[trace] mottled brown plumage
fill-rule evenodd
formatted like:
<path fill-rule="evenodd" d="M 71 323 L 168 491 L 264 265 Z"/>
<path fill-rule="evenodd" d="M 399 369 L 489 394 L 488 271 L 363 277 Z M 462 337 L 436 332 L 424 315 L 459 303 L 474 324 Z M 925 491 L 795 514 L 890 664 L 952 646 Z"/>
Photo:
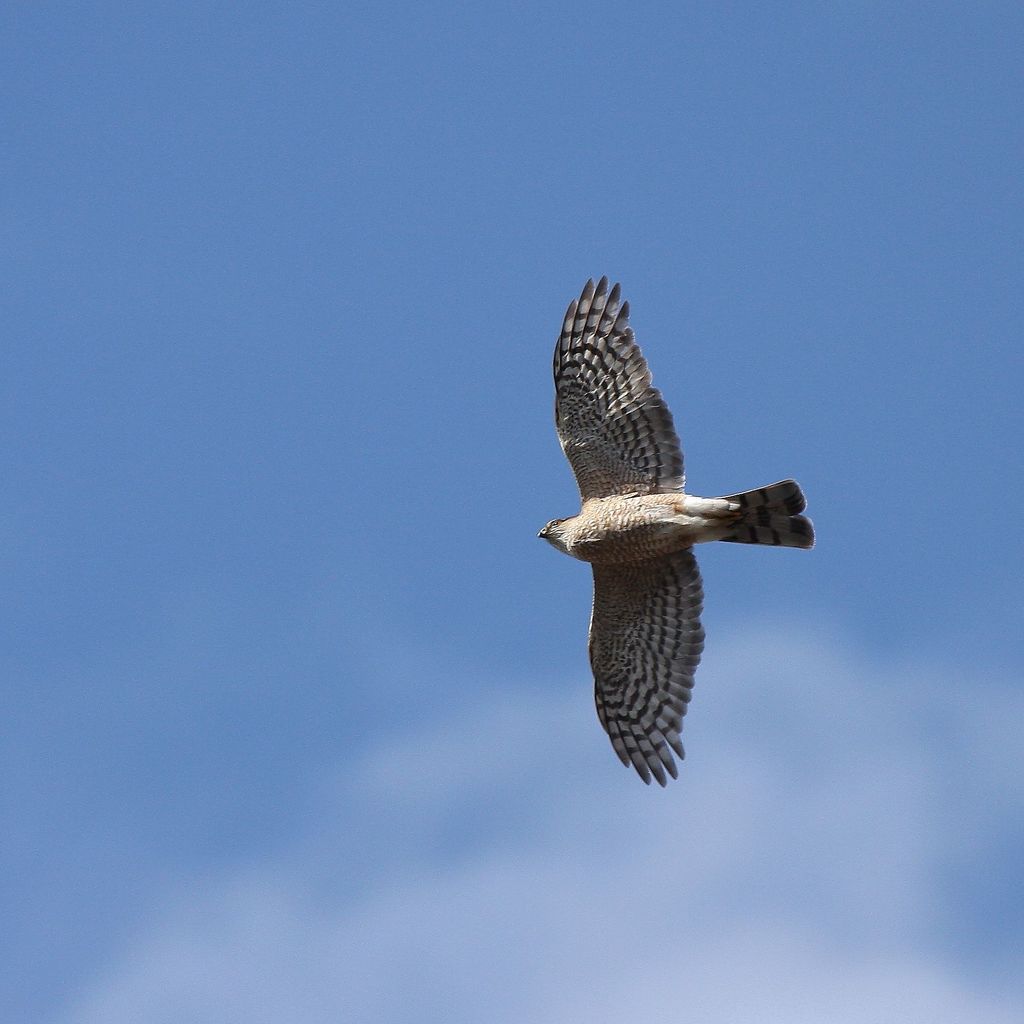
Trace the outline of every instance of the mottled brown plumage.
<path fill-rule="evenodd" d="M 628 325 L 628 303 L 620 303 L 620 289 L 603 278 L 596 286 L 589 280 L 579 299 L 570 303 L 554 353 L 557 433 L 578 482 L 582 503 L 579 515 L 549 523 L 539 535 L 561 550 L 594 566 L 594 600 L 590 631 L 590 651 L 599 717 L 620 759 L 649 783 L 652 776 L 662 785 L 678 774 L 672 753 L 684 757 L 679 735 L 705 638 L 699 619 L 703 601 L 700 575 L 691 549 L 695 543 L 718 540 L 809 548 L 814 542 L 811 522 L 800 514 L 806 505 L 799 486 L 791 480 L 720 498 L 702 498 L 684 494 L 683 458 L 669 408 L 652 384 L 649 369 Z"/>

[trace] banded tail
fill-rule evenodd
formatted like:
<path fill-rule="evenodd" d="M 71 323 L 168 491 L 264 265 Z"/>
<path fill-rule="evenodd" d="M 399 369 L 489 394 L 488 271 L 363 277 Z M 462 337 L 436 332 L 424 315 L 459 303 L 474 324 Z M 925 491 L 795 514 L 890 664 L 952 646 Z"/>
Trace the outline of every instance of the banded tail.
<path fill-rule="evenodd" d="M 798 483 L 794 480 L 785 480 L 761 488 L 726 496 L 725 500 L 737 504 L 740 508 L 739 518 L 729 535 L 720 539 L 730 542 L 772 545 L 808 549 L 814 546 L 814 533 L 811 521 L 801 514 L 806 506 L 806 500 Z"/>

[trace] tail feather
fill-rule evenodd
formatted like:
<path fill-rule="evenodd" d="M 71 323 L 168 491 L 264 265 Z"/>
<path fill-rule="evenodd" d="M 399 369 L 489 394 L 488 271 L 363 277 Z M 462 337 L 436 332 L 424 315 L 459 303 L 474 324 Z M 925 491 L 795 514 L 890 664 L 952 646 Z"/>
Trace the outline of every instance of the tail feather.
<path fill-rule="evenodd" d="M 726 496 L 726 500 L 739 504 L 741 508 L 751 510 L 765 508 L 774 512 L 783 512 L 788 515 L 797 515 L 806 509 L 806 500 L 800 486 L 795 480 L 787 479 L 764 487 Z"/>
<path fill-rule="evenodd" d="M 808 549 L 814 546 L 814 533 L 811 521 L 800 513 L 806 508 L 806 498 L 795 480 L 786 480 L 760 488 L 727 496 L 726 500 L 740 506 L 739 518 L 729 535 L 721 539 L 731 542 L 773 545 Z"/>

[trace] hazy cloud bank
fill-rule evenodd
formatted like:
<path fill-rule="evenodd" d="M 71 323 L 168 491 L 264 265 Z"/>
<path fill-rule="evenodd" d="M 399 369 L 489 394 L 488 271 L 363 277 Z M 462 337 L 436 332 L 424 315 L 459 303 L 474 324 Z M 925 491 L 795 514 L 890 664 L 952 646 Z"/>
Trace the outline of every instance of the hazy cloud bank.
<path fill-rule="evenodd" d="M 964 917 L 984 901 L 984 864 L 1017 840 L 1024 794 L 1011 743 L 1024 703 L 1010 687 L 921 665 L 881 669 L 849 655 L 833 640 L 767 631 L 709 653 L 687 729 L 688 758 L 679 781 L 664 792 L 645 788 L 614 761 L 583 689 L 506 687 L 411 734 L 389 736 L 358 763 L 342 763 L 312 787 L 308 825 L 291 847 L 167 895 L 166 909 L 61 1017 L 62 1024 L 247 1021 L 620 1021 L 626 1019 L 783 1022 L 857 1021 L 1016 1022 L 1024 990 L 1005 941 L 973 948 L 959 934 Z"/>

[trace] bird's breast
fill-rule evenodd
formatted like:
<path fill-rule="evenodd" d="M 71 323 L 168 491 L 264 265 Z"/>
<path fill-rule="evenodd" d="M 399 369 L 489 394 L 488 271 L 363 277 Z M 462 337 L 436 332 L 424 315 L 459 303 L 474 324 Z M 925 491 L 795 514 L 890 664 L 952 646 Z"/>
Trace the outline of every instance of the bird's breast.
<path fill-rule="evenodd" d="M 671 494 L 617 497 L 594 500 L 585 504 L 579 516 L 566 523 L 566 551 L 574 557 L 591 563 L 606 564 L 638 562 L 672 553 L 693 544 L 693 533 L 682 516 L 681 495 Z"/>

